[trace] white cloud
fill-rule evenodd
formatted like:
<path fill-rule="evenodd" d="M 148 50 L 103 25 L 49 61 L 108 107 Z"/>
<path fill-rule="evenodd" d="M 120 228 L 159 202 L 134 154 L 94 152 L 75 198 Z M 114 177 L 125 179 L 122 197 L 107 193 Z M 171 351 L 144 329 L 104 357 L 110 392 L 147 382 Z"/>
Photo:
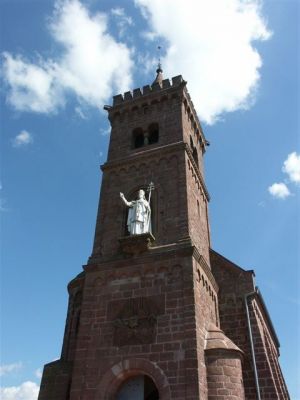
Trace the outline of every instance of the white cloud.
<path fill-rule="evenodd" d="M 116 19 L 119 32 L 119 36 L 122 37 L 126 33 L 126 29 L 130 26 L 132 26 L 134 25 L 133 20 L 130 16 L 126 15 L 124 8 L 118 7 L 111 9 L 111 13 Z"/>
<path fill-rule="evenodd" d="M 290 182 L 300 185 L 300 156 L 295 152 L 291 152 L 288 156 L 283 165 L 282 171 L 288 175 Z M 291 193 L 289 189 L 285 183 L 275 183 L 268 188 L 270 194 L 275 197 L 283 199 L 291 195 Z"/>
<path fill-rule="evenodd" d="M 166 43 L 166 54 L 163 60 L 163 67 L 168 76 L 172 76 L 180 74 L 189 82 L 189 90 L 201 119 L 212 125 L 222 113 L 248 108 L 253 102 L 260 77 L 259 70 L 262 64 L 262 60 L 255 46 L 255 41 L 267 40 L 271 36 L 261 15 L 261 2 L 257 0 L 190 0 L 187 5 L 186 0 L 135 0 L 136 5 L 142 10 L 142 14 L 149 22 L 151 31 L 149 35 L 151 39 L 157 35 L 163 38 Z"/>
<path fill-rule="evenodd" d="M 116 92 L 122 92 L 128 90 L 131 85 L 131 70 L 132 64 L 131 51 L 125 44 L 118 42 L 108 33 L 107 20 L 107 15 L 103 13 L 98 13 L 92 16 L 79 0 L 56 1 L 54 15 L 50 21 L 49 28 L 54 39 L 63 49 L 61 57 L 54 61 L 49 59 L 44 60 L 40 57 L 36 63 L 31 63 L 19 55 L 14 56 L 7 52 L 3 54 L 4 60 L 2 74 L 9 87 L 7 98 L 8 102 L 18 110 L 46 113 L 54 112 L 65 105 L 66 92 L 72 92 L 81 100 L 92 106 L 101 108 L 102 104 Z"/>
<path fill-rule="evenodd" d="M 136 56 L 136 60 L 138 65 L 142 65 L 143 67 L 143 71 L 145 74 L 152 73 L 152 75 L 157 68 L 158 58 L 153 56 L 153 53 L 150 53 L 147 52 L 143 53 L 138 53 Z"/>
<path fill-rule="evenodd" d="M 100 128 L 100 134 L 101 136 L 105 136 L 109 135 L 111 131 L 111 127 L 109 126 L 106 128 Z"/>
<path fill-rule="evenodd" d="M 290 181 L 296 183 L 296 184 L 300 184 L 300 155 L 296 155 L 298 154 L 295 152 L 291 152 L 293 153 L 290 153 L 285 161 L 283 166 L 282 171 L 288 174 Z"/>
<path fill-rule="evenodd" d="M 291 195 L 291 194 L 288 188 L 285 184 L 286 183 L 273 183 L 268 189 L 269 193 L 276 198 L 283 199 Z"/>
<path fill-rule="evenodd" d="M 35 376 L 40 379 L 41 377 L 42 379 L 42 370 L 43 369 L 39 368 L 35 371 Z"/>
<path fill-rule="evenodd" d="M 12 372 L 14 372 L 22 368 L 23 365 L 22 362 L 19 361 L 19 362 L 8 364 L 4 364 L 0 365 L 0 376 L 2 376 Z"/>
<path fill-rule="evenodd" d="M 39 391 L 39 386 L 35 383 L 30 381 L 26 381 L 19 386 L 4 387 L 0 388 L 0 396 L 1 400 L 37 400 Z"/>
<path fill-rule="evenodd" d="M 81 107 L 77 106 L 76 105 L 75 110 L 76 114 L 82 119 L 86 120 L 87 118 L 86 114 L 84 112 Z"/>
<path fill-rule="evenodd" d="M 33 64 L 24 59 L 19 54 L 15 57 L 7 52 L 3 52 L 3 68 L 2 73 L 5 80 L 9 87 L 7 101 L 18 110 L 23 111 L 30 111 L 44 113 L 52 112 L 65 103 L 60 88 L 57 84 L 55 77 L 57 72 L 57 65 L 51 61 L 45 62 L 40 60 L 38 64 Z"/>
<path fill-rule="evenodd" d="M 22 146 L 27 145 L 33 142 L 33 139 L 31 134 L 25 130 L 22 130 L 13 140 L 13 145 L 14 147 L 18 147 Z"/>

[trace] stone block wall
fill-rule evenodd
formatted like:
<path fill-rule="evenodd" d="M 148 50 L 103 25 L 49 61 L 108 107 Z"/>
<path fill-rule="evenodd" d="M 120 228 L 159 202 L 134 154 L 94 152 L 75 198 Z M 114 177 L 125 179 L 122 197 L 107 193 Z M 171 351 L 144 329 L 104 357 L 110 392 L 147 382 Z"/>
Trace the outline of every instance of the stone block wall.
<path fill-rule="evenodd" d="M 245 399 L 242 372 L 242 356 L 237 352 L 230 352 L 221 349 L 206 352 L 207 379 L 208 383 L 208 393 L 207 400 L 241 400 Z"/>
<path fill-rule="evenodd" d="M 176 243 L 177 241 L 186 239 L 189 235 L 187 209 L 186 186 L 186 178 L 184 168 L 179 168 L 185 164 L 183 143 L 178 145 L 171 146 L 163 151 L 157 149 L 152 153 L 141 154 L 127 163 L 107 165 L 104 169 L 97 221 L 92 259 L 99 260 L 106 260 L 119 254 L 121 258 L 118 239 L 125 235 L 126 217 L 127 208 L 121 203 L 119 192 L 123 192 L 128 200 L 133 200 L 137 190 L 141 188 L 146 189 L 149 182 L 154 181 L 155 189 L 152 194 L 152 200 L 151 204 L 153 217 L 152 223 L 156 246 Z"/>
<path fill-rule="evenodd" d="M 154 148 L 182 141 L 182 121 L 181 110 L 183 87 L 180 81 L 171 87 L 143 94 L 142 96 L 136 96 L 132 99 L 125 99 L 108 110 L 112 129 L 108 155 L 108 162 L 118 159 L 123 158 Z M 157 123 L 159 127 L 159 141 L 153 144 L 134 149 L 133 142 L 133 130 L 140 128 L 145 134 L 152 123 Z"/>
<path fill-rule="evenodd" d="M 261 395 L 262 399 L 289 399 L 289 395 L 280 367 L 278 359 L 279 355 L 278 342 L 277 338 L 274 339 L 273 333 L 271 328 L 267 322 L 267 318 L 266 316 L 258 295 L 253 295 L 248 301 L 254 345 L 255 351 L 256 363 L 258 371 L 259 383 Z"/>
<path fill-rule="evenodd" d="M 47 364 L 44 367 L 43 373 L 38 400 L 68 400 L 70 393 L 72 371 L 72 362 L 69 362 L 61 360 L 57 360 L 57 361 Z"/>
<path fill-rule="evenodd" d="M 77 335 L 79 328 L 82 303 L 82 299 L 84 283 L 85 274 L 86 273 L 82 272 L 75 278 L 70 282 L 68 286 L 69 298 L 68 306 L 65 329 L 62 350 L 61 355 L 61 359 L 65 361 L 73 361 L 75 352 L 77 339 Z"/>
<path fill-rule="evenodd" d="M 205 329 L 199 325 L 205 322 L 201 316 L 196 325 L 195 314 L 194 277 L 192 248 L 183 247 L 182 249 L 171 252 L 154 254 L 148 253 L 143 256 L 97 265 L 88 265 L 85 270 L 86 273 L 80 323 L 75 354 L 70 400 L 80 400 L 88 393 L 90 399 L 103 399 L 114 398 L 119 385 L 126 376 L 137 372 L 125 366 L 132 360 L 140 360 L 138 371 L 151 377 L 162 394 L 167 390 L 160 387 L 153 370 L 160 371 L 160 381 L 167 385 L 170 399 L 193 400 L 199 399 L 199 391 L 206 392 L 206 370 L 204 362 L 204 337 L 199 341 L 198 332 L 205 336 Z M 214 303 L 209 294 L 209 290 L 205 288 L 200 300 L 204 311 L 213 306 L 212 313 L 206 312 L 215 317 Z M 116 378 L 112 384 L 112 367 Z M 112 395 L 111 385 L 116 389 Z M 198 383 L 201 376 L 201 385 Z M 119 365 L 123 367 L 113 367 Z"/>
<path fill-rule="evenodd" d="M 197 342 L 194 350 L 197 351 L 198 365 L 199 365 L 198 372 L 198 379 L 200 398 L 206 399 L 208 394 L 207 382 L 207 370 L 204 350 L 206 345 L 207 327 L 212 323 L 219 326 L 219 320 L 217 308 L 217 295 L 218 287 L 212 275 L 209 267 L 206 263 L 204 258 L 200 256 L 201 257 L 195 257 L 193 261 L 194 267 L 194 303 L 193 316 L 196 320 L 196 325 L 197 329 L 196 336 Z"/>
<path fill-rule="evenodd" d="M 285 400 L 290 398 L 281 372 L 278 358 L 279 356 L 279 343 L 271 321 L 266 309 L 255 287 L 253 270 L 247 271 L 239 267 L 214 251 L 210 251 L 212 272 L 220 288 L 218 299 L 219 301 L 220 324 L 221 328 L 230 339 L 244 352 L 243 373 L 243 377 L 245 392 L 245 396 L 247 400 L 257 400 L 257 391 L 255 382 L 253 361 L 251 353 L 250 341 L 245 302 L 245 295 L 252 293 L 248 302 L 250 315 L 251 325 L 253 332 L 254 345 L 261 398 L 262 400 L 277 399 Z"/>
<path fill-rule="evenodd" d="M 189 230 L 189 235 L 200 253 L 204 257 L 207 264 L 210 265 L 210 258 L 209 254 L 210 244 L 210 234 L 208 218 L 208 206 L 209 196 L 205 188 L 201 183 L 201 178 L 199 175 L 197 167 L 187 152 L 186 155 L 186 163 L 185 168 L 186 172 L 188 212 Z"/>

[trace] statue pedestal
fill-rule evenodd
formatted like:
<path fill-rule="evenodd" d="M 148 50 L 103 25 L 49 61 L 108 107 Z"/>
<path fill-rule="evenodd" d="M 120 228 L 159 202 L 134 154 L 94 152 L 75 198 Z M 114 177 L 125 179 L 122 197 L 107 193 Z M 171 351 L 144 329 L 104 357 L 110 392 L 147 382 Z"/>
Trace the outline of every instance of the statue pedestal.
<path fill-rule="evenodd" d="M 150 233 L 148 231 L 148 233 L 126 236 L 119 239 L 119 242 L 121 246 L 122 251 L 127 254 L 136 255 L 138 255 L 146 251 L 151 247 L 155 240 L 154 236 Z"/>

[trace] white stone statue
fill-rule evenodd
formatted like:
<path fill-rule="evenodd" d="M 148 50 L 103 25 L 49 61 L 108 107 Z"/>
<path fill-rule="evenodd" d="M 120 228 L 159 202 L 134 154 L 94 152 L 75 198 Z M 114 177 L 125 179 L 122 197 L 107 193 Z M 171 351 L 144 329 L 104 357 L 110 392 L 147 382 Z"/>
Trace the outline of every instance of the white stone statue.
<path fill-rule="evenodd" d="M 127 201 L 123 193 L 120 193 L 120 197 L 125 205 L 130 208 L 129 209 L 127 221 L 127 225 L 130 235 L 137 235 L 150 232 L 151 234 L 151 210 L 149 202 L 150 202 L 150 194 L 149 197 L 149 201 L 146 200 L 145 195 L 145 190 L 138 190 L 138 199 L 131 201 Z M 151 188 L 150 191 L 151 194 Z"/>

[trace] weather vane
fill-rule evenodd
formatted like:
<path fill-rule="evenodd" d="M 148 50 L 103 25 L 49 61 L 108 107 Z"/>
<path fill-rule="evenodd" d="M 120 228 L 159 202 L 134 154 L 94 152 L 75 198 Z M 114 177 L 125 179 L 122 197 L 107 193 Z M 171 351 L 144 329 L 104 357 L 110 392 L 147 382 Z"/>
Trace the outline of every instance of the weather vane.
<path fill-rule="evenodd" d="M 160 52 L 162 47 L 159 45 L 157 46 L 158 52 L 158 70 L 162 71 L 161 64 L 161 60 L 160 55 L 161 57 L 161 52 Z"/>

